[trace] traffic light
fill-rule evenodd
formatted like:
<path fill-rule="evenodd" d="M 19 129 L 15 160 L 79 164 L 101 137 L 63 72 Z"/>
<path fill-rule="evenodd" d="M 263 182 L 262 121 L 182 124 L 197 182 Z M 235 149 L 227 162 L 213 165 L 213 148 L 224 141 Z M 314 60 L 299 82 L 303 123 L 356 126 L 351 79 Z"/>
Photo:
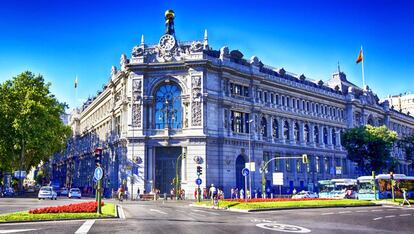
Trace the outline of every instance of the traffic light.
<path fill-rule="evenodd" d="M 186 157 L 186 152 L 183 152 L 182 156 L 184 160 Z"/>
<path fill-rule="evenodd" d="M 395 173 L 391 172 L 388 174 L 390 175 L 390 179 L 393 180 L 394 178 L 394 174 Z"/>
<path fill-rule="evenodd" d="M 197 166 L 197 174 L 198 176 L 202 175 L 202 167 L 201 166 Z"/>
<path fill-rule="evenodd" d="M 99 148 L 96 148 L 94 152 L 95 160 L 95 164 L 98 166 L 100 166 L 102 162 L 102 148 L 98 147 Z"/>
<path fill-rule="evenodd" d="M 303 154 L 302 156 L 302 160 L 303 164 L 308 164 L 308 159 L 307 154 Z"/>

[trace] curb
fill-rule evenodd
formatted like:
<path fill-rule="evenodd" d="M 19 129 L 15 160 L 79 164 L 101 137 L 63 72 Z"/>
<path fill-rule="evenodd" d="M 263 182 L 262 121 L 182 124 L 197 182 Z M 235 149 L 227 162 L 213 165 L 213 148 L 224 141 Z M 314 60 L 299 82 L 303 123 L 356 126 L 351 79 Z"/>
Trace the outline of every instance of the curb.
<path fill-rule="evenodd" d="M 191 207 L 196 207 L 210 209 L 216 209 L 225 210 L 233 212 L 244 213 L 250 213 L 268 211 L 277 211 L 288 210 L 307 209 L 314 209 L 333 208 L 344 208 L 363 207 L 382 206 L 381 204 L 364 205 L 346 206 L 327 206 L 319 207 L 321 206 L 305 207 L 299 207 L 279 208 L 259 209 L 250 209 L 248 210 L 232 208 L 216 208 L 204 205 L 190 204 Z"/>
<path fill-rule="evenodd" d="M 121 205 L 116 205 L 116 213 L 118 214 L 116 214 L 119 219 L 126 219 L 123 209 Z"/>
<path fill-rule="evenodd" d="M 102 217 L 98 218 L 94 217 L 95 218 L 91 217 L 92 218 L 74 219 L 53 219 L 35 220 L 30 220 L 14 221 L 0 222 L 0 226 L 3 224 L 10 224 L 27 223 L 34 223 L 47 222 L 51 222 L 68 221 L 77 221 L 92 220 L 98 220 L 113 219 L 117 219 L 117 217 Z"/>

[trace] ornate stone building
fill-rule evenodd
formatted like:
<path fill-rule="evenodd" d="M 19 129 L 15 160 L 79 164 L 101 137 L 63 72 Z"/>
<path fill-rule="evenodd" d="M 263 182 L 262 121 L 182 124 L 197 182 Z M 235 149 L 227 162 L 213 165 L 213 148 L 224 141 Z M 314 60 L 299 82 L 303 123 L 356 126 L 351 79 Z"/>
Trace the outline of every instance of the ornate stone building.
<path fill-rule="evenodd" d="M 122 55 L 119 69 L 112 67 L 111 78 L 106 86 L 72 115 L 70 124 L 78 138 L 92 133 L 98 140 L 87 146 L 86 155 L 94 146 L 103 145 L 108 164 L 105 169 L 112 188 L 125 181 L 132 190 L 130 175 L 134 174 L 134 190 L 149 191 L 153 188 L 160 189 L 161 193 L 169 192 L 173 178 L 178 174 L 181 186 L 191 198 L 195 188 L 196 168 L 199 164 L 203 168 L 202 187 L 207 187 L 212 184 L 223 188 L 227 194 L 231 187 L 243 187 L 244 181 L 241 172 L 249 158 L 256 164 L 256 171 L 252 173 L 253 189 L 260 188 L 261 175 L 258 169 L 263 160 L 281 156 L 288 157 L 308 155 L 310 163 L 305 166 L 300 159 L 275 160 L 266 176 L 268 186 L 272 184 L 271 171 L 284 171 L 284 183 L 283 192 L 299 189 L 313 189 L 318 180 L 333 178 L 355 178 L 358 174 L 353 163 L 346 159 L 346 152 L 341 145 L 341 132 L 348 128 L 368 124 L 379 126 L 384 124 L 401 135 L 414 132 L 414 118 L 391 109 L 387 101 L 380 103 L 377 97 L 368 87 L 361 89 L 347 80 L 345 74 L 338 70 L 327 82 L 311 80 L 304 75 L 295 75 L 282 69 L 278 69 L 265 65 L 256 55 L 247 60 L 242 52 L 224 47 L 217 51 L 210 47 L 206 31 L 203 40 L 188 42 L 177 41 L 172 18 L 168 12 L 166 32 L 155 45 L 145 44 L 143 36 L 140 43 L 133 48 L 130 56 Z M 394 155 L 400 159 L 397 173 L 411 174 L 401 152 L 396 150 Z"/>
<path fill-rule="evenodd" d="M 406 113 L 412 116 L 414 116 L 414 94 L 413 94 L 407 93 L 409 94 L 404 94 L 389 96 L 384 100 L 387 100 L 390 104 L 391 108 L 392 108 L 403 113 Z"/>

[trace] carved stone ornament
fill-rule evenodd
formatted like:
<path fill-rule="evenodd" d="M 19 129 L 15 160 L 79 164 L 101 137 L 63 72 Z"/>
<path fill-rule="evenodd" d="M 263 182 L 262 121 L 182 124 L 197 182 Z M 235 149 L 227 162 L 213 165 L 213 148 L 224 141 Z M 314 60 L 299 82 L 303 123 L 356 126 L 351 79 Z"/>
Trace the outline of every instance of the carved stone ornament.
<path fill-rule="evenodd" d="M 112 77 L 116 75 L 117 73 L 117 68 L 114 66 L 112 66 L 111 69 L 111 75 Z"/>
<path fill-rule="evenodd" d="M 198 41 L 194 41 L 194 43 L 193 41 L 190 48 L 190 52 L 194 53 L 195 52 L 202 52 L 203 48 L 203 44 L 202 43 Z"/>
<path fill-rule="evenodd" d="M 140 57 L 144 56 L 145 49 L 141 46 L 135 46 L 132 51 L 132 56 L 135 57 Z"/>
<path fill-rule="evenodd" d="M 224 59 L 222 58 L 227 57 L 229 56 L 229 48 L 225 46 L 221 48 L 220 51 L 220 59 Z"/>
<path fill-rule="evenodd" d="M 201 126 L 202 113 L 201 112 L 201 76 L 193 76 L 191 81 L 192 87 L 192 101 L 191 105 L 192 117 L 192 125 L 195 126 Z"/>
<path fill-rule="evenodd" d="M 138 100 L 141 96 L 142 81 L 139 79 L 135 79 L 133 80 L 132 89 L 133 101 L 134 101 Z"/>
<path fill-rule="evenodd" d="M 140 128 L 141 126 L 141 105 L 134 104 L 133 106 L 132 104 L 132 126 L 134 127 L 136 127 Z"/>
<path fill-rule="evenodd" d="M 125 54 L 122 54 L 120 60 L 121 69 L 123 70 L 128 63 L 128 60 Z"/>
<path fill-rule="evenodd" d="M 203 158 L 200 156 L 194 156 L 194 158 L 193 159 L 196 164 L 202 164 L 203 162 Z"/>
<path fill-rule="evenodd" d="M 256 56 L 252 56 L 250 60 L 250 64 L 254 65 L 255 66 L 260 66 L 260 61 L 258 57 Z"/>

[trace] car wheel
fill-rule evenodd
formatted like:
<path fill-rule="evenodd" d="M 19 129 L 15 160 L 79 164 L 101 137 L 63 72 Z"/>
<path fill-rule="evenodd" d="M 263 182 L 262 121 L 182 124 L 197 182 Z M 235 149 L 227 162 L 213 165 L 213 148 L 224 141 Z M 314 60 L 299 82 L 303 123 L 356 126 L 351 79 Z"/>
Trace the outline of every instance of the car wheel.
<path fill-rule="evenodd" d="M 41 198 L 37 198 L 40 200 L 41 200 Z"/>

